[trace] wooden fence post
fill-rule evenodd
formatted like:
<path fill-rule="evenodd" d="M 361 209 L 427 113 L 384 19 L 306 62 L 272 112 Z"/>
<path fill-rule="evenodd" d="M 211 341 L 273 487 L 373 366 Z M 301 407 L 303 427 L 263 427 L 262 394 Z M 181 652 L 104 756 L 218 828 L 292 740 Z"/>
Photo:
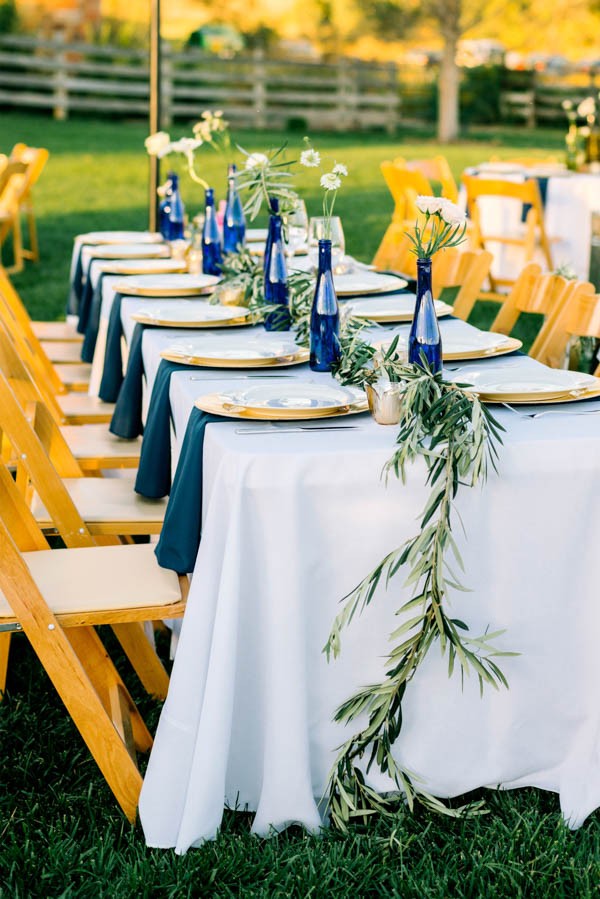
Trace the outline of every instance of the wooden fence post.
<path fill-rule="evenodd" d="M 398 126 L 398 109 L 400 102 L 400 96 L 398 86 L 398 76 L 396 64 L 393 62 L 388 63 L 388 102 L 387 107 L 388 115 L 385 128 L 388 134 L 395 134 Z"/>
<path fill-rule="evenodd" d="M 161 92 L 161 128 L 167 129 L 171 126 L 173 118 L 173 87 L 174 81 L 172 52 L 170 43 L 162 40 L 161 51 L 161 74 L 160 78 Z"/>
<path fill-rule="evenodd" d="M 252 101 L 254 122 L 254 126 L 258 129 L 262 129 L 266 128 L 267 83 L 264 53 L 261 49 L 256 49 L 253 53 L 253 64 L 251 71 L 253 80 Z"/>
<path fill-rule="evenodd" d="M 350 127 L 349 90 L 348 65 L 347 60 L 343 57 L 339 57 L 337 64 L 337 79 L 336 102 L 337 112 L 335 129 L 339 131 L 345 131 Z"/>
<path fill-rule="evenodd" d="M 55 68 L 53 75 L 53 117 L 57 120 L 66 120 L 68 117 L 68 101 L 67 70 L 66 66 L 67 56 L 64 46 L 65 42 L 65 37 L 63 33 L 59 33 L 55 38 L 53 52 Z"/>

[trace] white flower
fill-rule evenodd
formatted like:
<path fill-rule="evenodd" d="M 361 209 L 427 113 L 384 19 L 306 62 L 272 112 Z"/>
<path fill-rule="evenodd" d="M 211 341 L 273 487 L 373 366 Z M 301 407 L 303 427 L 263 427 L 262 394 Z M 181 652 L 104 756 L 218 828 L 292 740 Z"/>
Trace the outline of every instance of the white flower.
<path fill-rule="evenodd" d="M 458 206 L 449 200 L 443 198 L 443 204 L 439 212 L 439 213 L 444 222 L 450 225 L 457 225 L 464 224 L 466 217 L 464 211 Z"/>
<path fill-rule="evenodd" d="M 245 169 L 263 168 L 269 164 L 269 158 L 265 154 L 259 153 L 251 153 L 247 158 L 245 164 Z"/>
<path fill-rule="evenodd" d="M 566 111 L 573 109 L 574 104 L 572 103 L 574 102 L 568 99 L 564 99 L 561 104 L 562 108 Z"/>
<path fill-rule="evenodd" d="M 348 175 L 348 171 L 345 165 L 340 163 L 336 163 L 333 168 L 333 174 L 340 175 L 344 176 L 344 177 Z"/>
<path fill-rule="evenodd" d="M 577 112 L 578 116 L 587 118 L 595 115 L 596 108 L 595 101 L 593 97 L 588 97 L 582 101 L 577 108 Z"/>
<path fill-rule="evenodd" d="M 190 165 L 193 164 L 193 157 L 194 151 L 202 145 L 203 140 L 186 137 L 183 137 L 171 144 L 171 152 L 179 153 L 186 156 Z"/>
<path fill-rule="evenodd" d="M 424 214 L 433 214 L 440 213 L 444 203 L 444 199 L 439 197 L 419 195 L 416 199 L 416 205 L 419 211 Z"/>
<path fill-rule="evenodd" d="M 161 158 L 171 151 L 171 142 L 169 134 L 162 131 L 160 131 L 148 136 L 144 142 L 147 153 L 151 156 L 155 156 Z"/>
<path fill-rule="evenodd" d="M 321 164 L 321 160 L 319 152 L 311 148 L 306 150 L 301 153 L 300 158 L 300 165 L 307 167 L 317 167 Z"/>
<path fill-rule="evenodd" d="M 334 190 L 338 190 L 341 186 L 341 179 L 335 174 L 333 172 L 322 175 L 320 182 L 321 187 L 328 191 Z"/>
<path fill-rule="evenodd" d="M 212 131 L 209 121 L 203 121 L 196 123 L 193 128 L 193 132 L 196 138 L 205 142 L 210 142 Z"/>

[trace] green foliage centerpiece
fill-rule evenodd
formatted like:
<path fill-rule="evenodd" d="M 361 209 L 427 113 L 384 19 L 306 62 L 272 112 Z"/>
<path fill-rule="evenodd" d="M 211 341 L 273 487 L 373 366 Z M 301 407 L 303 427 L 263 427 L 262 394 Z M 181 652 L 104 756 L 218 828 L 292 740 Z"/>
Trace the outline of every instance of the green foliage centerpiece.
<path fill-rule="evenodd" d="M 401 399 L 397 448 L 383 470 L 385 478 L 392 474 L 405 482 L 409 465 L 420 457 L 425 461 L 430 494 L 421 515 L 419 533 L 388 555 L 343 599 L 343 608 L 335 620 L 324 650 L 329 660 L 340 655 L 342 631 L 378 596 L 378 588 L 387 588 L 393 578 L 403 571 L 406 577 L 404 586 L 412 590 L 396 612 L 402 623 L 389 635 L 392 646 L 386 658 L 385 679 L 361 688 L 338 708 L 334 719 L 344 725 L 358 724 L 358 728 L 340 748 L 329 778 L 329 809 L 333 825 L 345 832 L 351 822 L 366 822 L 371 814 L 394 815 L 402 799 L 411 811 L 417 801 L 429 809 L 451 815 L 482 813 L 481 803 L 454 810 L 421 788 L 418 777 L 400 766 L 392 750 L 401 733 L 403 719 L 402 704 L 408 685 L 435 644 L 446 659 L 449 677 L 458 668 L 463 676 L 474 673 L 482 691 L 486 683 L 497 689 L 508 684 L 497 662 L 498 656 L 512 655 L 493 646 L 501 631 L 469 637 L 467 624 L 449 614 L 449 591 L 465 591 L 456 570 L 464 567 L 452 530 L 455 500 L 461 487 L 474 486 L 486 480 L 489 464 L 495 465 L 502 428 L 476 395 L 461 385 L 445 381 L 440 371 L 433 371 L 424 357 L 418 364 L 406 364 L 397 353 L 398 338 L 385 350 L 376 350 L 363 340 L 360 327 L 351 327 L 346 333 L 336 375 L 343 384 L 369 384 L 383 376 L 400 389 Z M 374 765 L 392 780 L 392 791 L 384 797 L 368 784 L 368 772 Z"/>

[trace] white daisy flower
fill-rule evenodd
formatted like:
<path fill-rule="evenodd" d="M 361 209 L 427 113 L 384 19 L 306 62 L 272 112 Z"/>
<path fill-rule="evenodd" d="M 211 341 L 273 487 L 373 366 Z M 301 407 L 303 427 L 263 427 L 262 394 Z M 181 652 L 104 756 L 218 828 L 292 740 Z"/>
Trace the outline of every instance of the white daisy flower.
<path fill-rule="evenodd" d="M 151 156 L 156 156 L 160 158 L 171 151 L 171 142 L 169 134 L 162 131 L 160 131 L 148 136 L 144 142 L 147 153 Z"/>
<path fill-rule="evenodd" d="M 421 195 L 416 197 L 416 205 L 420 212 L 426 214 L 433 214 L 440 213 L 444 202 L 443 198 L 431 196 L 425 196 Z"/>
<path fill-rule="evenodd" d="M 341 179 L 335 174 L 333 172 L 322 175 L 320 182 L 321 187 L 328 191 L 337 190 L 341 187 Z"/>
<path fill-rule="evenodd" d="M 251 153 L 247 158 L 245 164 L 245 169 L 263 168 L 268 165 L 269 161 L 268 157 L 264 154 L 260 153 Z"/>
<path fill-rule="evenodd" d="M 317 167 L 321 164 L 321 160 L 319 152 L 311 148 L 303 151 L 300 156 L 300 165 L 307 167 Z"/>
<path fill-rule="evenodd" d="M 577 108 L 577 115 L 586 118 L 595 115 L 596 107 L 595 101 L 593 97 L 588 97 L 582 101 Z"/>
<path fill-rule="evenodd" d="M 449 225 L 457 225 L 464 224 L 466 217 L 464 212 L 460 207 L 449 200 L 443 198 L 443 204 L 439 210 L 441 218 Z"/>
<path fill-rule="evenodd" d="M 333 168 L 333 174 L 340 175 L 346 177 L 348 174 L 348 170 L 345 165 L 340 163 L 336 163 Z"/>

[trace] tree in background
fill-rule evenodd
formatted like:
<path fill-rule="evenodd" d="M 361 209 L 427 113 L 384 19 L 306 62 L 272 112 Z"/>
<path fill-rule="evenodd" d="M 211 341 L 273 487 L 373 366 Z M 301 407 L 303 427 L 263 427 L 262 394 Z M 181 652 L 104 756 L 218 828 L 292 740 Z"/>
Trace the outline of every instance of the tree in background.
<path fill-rule="evenodd" d="M 3 0 L 0 4 L 0 34 L 7 34 L 18 30 L 19 24 L 19 19 L 17 10 L 15 0 Z"/>

